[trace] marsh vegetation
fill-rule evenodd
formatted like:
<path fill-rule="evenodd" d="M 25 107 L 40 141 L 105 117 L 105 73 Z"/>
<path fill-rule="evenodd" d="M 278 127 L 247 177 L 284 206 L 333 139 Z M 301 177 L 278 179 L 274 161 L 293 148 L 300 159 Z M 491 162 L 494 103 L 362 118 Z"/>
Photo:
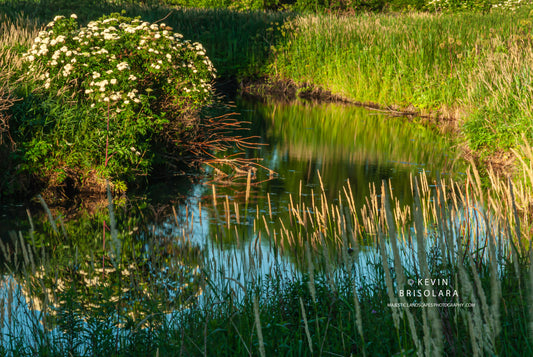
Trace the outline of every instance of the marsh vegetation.
<path fill-rule="evenodd" d="M 531 335 L 533 284 L 531 253 L 533 185 L 530 69 L 533 21 L 528 3 L 482 1 L 233 1 L 119 1 L 61 2 L 0 0 L 0 188 L 2 202 L 14 202 L 22 216 L 2 205 L 0 252 L 0 353 L 15 356 L 247 355 L 462 356 L 533 354 Z M 274 102 L 269 95 L 282 96 L 290 90 L 297 98 L 342 99 L 342 103 Z M 78 196 L 83 187 L 96 187 L 96 197 Z M 354 102 L 372 107 L 374 111 L 352 106 Z"/>

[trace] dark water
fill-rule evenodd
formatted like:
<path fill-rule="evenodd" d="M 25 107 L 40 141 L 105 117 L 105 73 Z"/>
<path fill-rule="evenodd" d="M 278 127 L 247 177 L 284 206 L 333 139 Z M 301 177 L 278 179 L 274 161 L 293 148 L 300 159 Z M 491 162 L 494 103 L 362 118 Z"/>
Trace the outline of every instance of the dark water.
<path fill-rule="evenodd" d="M 287 274 L 297 273 L 298 252 L 272 250 L 277 233 L 268 232 L 267 223 L 280 232 L 285 222 L 290 222 L 290 205 L 303 203 L 308 207 L 319 201 L 322 190 L 328 202 L 335 202 L 349 182 L 358 209 L 365 204 L 372 184 L 380 187 L 382 180 L 389 180 L 394 193 L 402 205 L 411 205 L 411 176 L 425 171 L 430 183 L 438 176 L 444 178 L 461 174 L 461 168 L 456 164 L 451 143 L 435 132 L 405 118 L 391 117 L 361 108 L 334 104 L 272 104 L 238 103 L 239 119 L 250 123 L 250 129 L 244 135 L 257 136 L 261 148 L 242 152 L 242 159 L 259 159 L 257 168 L 247 188 L 247 176 L 230 170 L 224 175 L 209 175 L 199 181 L 184 177 L 174 181 L 155 184 L 147 193 L 115 200 L 113 208 L 117 227 L 116 237 L 109 228 L 111 224 L 108 203 L 105 198 L 93 203 L 88 210 L 71 219 L 59 210 L 53 210 L 57 234 L 44 213 L 32 208 L 30 213 L 34 227 L 32 232 L 25 206 L 6 209 L 1 213 L 2 239 L 10 257 L 1 282 L 4 292 L 16 286 L 18 290 L 20 314 L 28 316 L 30 310 L 43 310 L 43 296 L 51 295 L 58 285 L 66 286 L 78 280 L 90 287 L 105 270 L 112 276 L 117 259 L 128 268 L 115 277 L 124 285 L 153 287 L 159 301 L 172 301 L 179 305 L 192 297 L 201 298 L 204 288 L 199 277 L 201 268 L 207 263 L 212 271 L 224 270 L 223 274 L 209 277 L 214 287 L 227 284 L 229 278 L 244 285 L 252 276 L 271 274 L 273 265 L 285 264 Z M 43 276 L 55 274 L 56 281 L 32 285 L 44 287 L 34 291 L 22 288 L 29 274 L 21 272 L 31 264 L 30 279 L 44 280 Z M 143 291 L 128 291 L 128 300 L 143 301 Z M 21 241 L 34 247 L 31 258 L 21 248 Z M 84 292 L 87 306 L 94 304 L 95 294 Z M 174 306 L 158 307 L 161 311 L 174 310 Z M 118 287 L 114 293 L 123 295 Z"/>

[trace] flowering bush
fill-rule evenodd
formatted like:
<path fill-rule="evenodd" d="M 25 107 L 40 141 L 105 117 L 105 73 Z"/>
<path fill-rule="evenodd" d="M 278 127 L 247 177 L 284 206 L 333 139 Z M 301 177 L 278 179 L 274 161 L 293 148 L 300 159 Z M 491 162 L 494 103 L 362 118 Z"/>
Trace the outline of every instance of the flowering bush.
<path fill-rule="evenodd" d="M 150 170 L 154 156 L 150 149 L 153 145 L 153 138 L 163 131 L 172 133 L 171 142 L 180 142 L 179 135 L 186 131 L 190 122 L 185 120 L 212 100 L 213 93 L 211 82 L 215 77 L 215 70 L 201 43 L 191 43 L 163 23 L 153 24 L 115 14 L 105 16 L 80 28 L 77 18 L 74 14 L 67 18 L 58 15 L 41 31 L 31 47 L 24 56 L 30 74 L 34 74 L 36 80 L 42 90 L 55 98 L 63 98 L 63 105 L 75 105 L 77 109 L 84 111 L 83 124 L 65 118 L 56 120 L 55 127 L 48 136 L 36 138 L 31 146 L 36 147 L 39 142 L 48 144 L 55 151 L 61 151 L 64 145 L 53 145 L 59 141 L 68 143 L 67 156 L 76 151 L 83 153 L 84 160 L 90 166 L 100 168 L 105 176 L 117 177 L 128 175 L 146 174 Z M 38 162 L 47 151 L 28 149 L 27 154 L 29 161 Z M 64 130 L 66 126 L 84 128 L 80 131 Z M 76 165 L 63 156 L 60 161 Z M 58 133 L 62 134 L 61 141 L 57 137 Z"/>

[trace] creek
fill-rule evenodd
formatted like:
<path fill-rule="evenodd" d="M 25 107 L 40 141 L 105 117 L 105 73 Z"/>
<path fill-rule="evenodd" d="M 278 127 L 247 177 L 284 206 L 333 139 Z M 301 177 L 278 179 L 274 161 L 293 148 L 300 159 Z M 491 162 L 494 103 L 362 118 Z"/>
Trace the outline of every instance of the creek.
<path fill-rule="evenodd" d="M 203 275 L 207 270 L 214 273 L 207 278 L 211 287 L 229 285 L 235 290 L 244 289 L 251 279 L 261 279 L 272 274 L 276 267 L 288 275 L 308 270 L 303 258 L 306 245 L 294 243 L 299 239 L 287 233 L 289 228 L 296 235 L 305 224 L 288 227 L 295 219 L 295 207 L 307 209 L 310 215 L 319 213 L 319 208 L 344 201 L 343 192 L 350 190 L 355 210 L 360 210 L 368 201 L 374 185 L 379 193 L 382 180 L 388 180 L 399 205 L 412 207 L 412 176 L 424 173 L 429 181 L 462 175 L 454 156 L 452 143 L 441 135 L 414 120 L 389 116 L 362 108 L 336 104 L 293 103 L 289 104 L 238 102 L 235 108 L 239 119 L 250 124 L 244 135 L 257 137 L 259 149 L 245 149 L 238 158 L 249 160 L 256 159 L 259 164 L 251 175 L 230 172 L 226 175 L 216 174 L 208 167 L 206 177 L 191 181 L 187 177 L 155 184 L 146 192 L 114 201 L 114 212 L 118 232 L 116 236 L 108 229 L 105 240 L 102 234 L 103 220 L 110 221 L 107 202 L 104 198 L 91 209 L 71 220 L 53 211 L 58 232 L 64 226 L 66 232 L 53 242 L 46 242 L 46 234 L 52 231 L 47 214 L 33 212 L 30 224 L 24 207 L 17 208 L 23 215 L 15 220 L 5 212 L 1 220 L 12 225 L 14 221 L 26 222 L 9 233 L 2 231 L 3 242 L 10 243 L 18 262 L 8 261 L 13 270 L 4 271 L 1 287 L 4 297 L 14 293 L 16 304 L 12 311 L 20 322 L 33 314 L 28 311 L 46 311 L 42 304 L 55 300 L 54 290 L 79 280 L 89 289 L 79 291 L 87 296 L 86 306 L 95 302 L 91 287 L 100 275 L 113 275 L 117 259 L 124 265 L 119 279 L 124 287 L 131 281 L 155 285 L 159 295 L 150 299 L 183 302 L 184 296 L 201 298 L 206 288 Z M 324 235 L 322 243 L 331 251 L 338 250 L 339 242 Z M 36 292 L 24 288 L 27 279 L 42 281 Z M 22 238 L 22 230 L 30 231 L 31 224 L 36 224 L 35 232 Z M 376 256 L 363 254 L 361 259 L 371 261 Z M 54 273 L 56 280 L 52 282 L 46 278 Z M 112 292 L 125 298 L 119 288 Z M 328 229 L 313 226 L 304 229 Z M 20 246 L 28 244 L 26 253 Z M 369 243 L 362 243 L 362 252 Z M 128 296 L 142 296 L 127 292 Z"/>

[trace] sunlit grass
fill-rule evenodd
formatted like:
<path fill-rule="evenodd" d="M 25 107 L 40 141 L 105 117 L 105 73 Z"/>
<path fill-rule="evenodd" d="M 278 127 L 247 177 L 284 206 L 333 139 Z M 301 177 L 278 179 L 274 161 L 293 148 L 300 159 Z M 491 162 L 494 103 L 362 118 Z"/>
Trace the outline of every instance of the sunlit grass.
<path fill-rule="evenodd" d="M 491 152 L 517 146 L 523 132 L 530 141 L 533 136 L 529 119 L 532 110 L 531 73 L 529 66 L 533 53 L 529 7 L 515 12 L 506 12 L 447 14 L 417 13 L 400 15 L 381 14 L 352 16 L 306 15 L 285 24 L 287 41 L 278 50 L 272 72 L 282 77 L 302 82 L 310 82 L 357 101 L 377 103 L 385 107 L 415 107 L 423 113 L 438 112 L 442 116 L 458 116 L 471 149 Z"/>
<path fill-rule="evenodd" d="M 1 247 L 5 268 L 2 299 L 3 349 L 16 355 L 31 355 L 38 351 L 63 354 L 95 355 L 109 347 L 115 356 L 133 353 L 163 353 L 167 355 L 270 355 L 274 354 L 293 355 L 320 353 L 376 355 L 415 354 L 514 355 L 518 349 L 530 351 L 528 302 L 533 281 L 528 275 L 530 247 L 531 213 L 528 203 L 533 199 L 531 186 L 492 179 L 490 189 L 483 188 L 476 168 L 471 166 L 465 182 L 442 181 L 428 182 L 425 176 L 412 176 L 414 204 L 402 206 L 386 182 L 374 189 L 362 210 L 355 207 L 351 186 L 347 185 L 335 200 L 328 199 L 322 187 L 308 203 L 299 196 L 289 200 L 289 217 L 278 217 L 269 210 L 246 215 L 246 206 L 214 194 L 209 201 L 169 215 L 175 228 L 169 230 L 169 224 L 143 224 L 123 202 L 114 208 L 122 254 L 114 255 L 109 232 L 104 246 L 101 223 L 110 219 L 105 213 L 94 225 L 64 223 L 50 211 L 56 226 L 33 222 L 31 232 L 12 233 Z M 438 279 L 447 283 L 418 284 L 426 279 Z M 523 171 L 531 177 L 533 169 L 524 164 Z M 532 156 L 531 149 L 524 148 L 522 154 Z M 91 237 L 87 246 L 81 237 Z M 430 304 L 419 308 L 411 304 Z"/>

